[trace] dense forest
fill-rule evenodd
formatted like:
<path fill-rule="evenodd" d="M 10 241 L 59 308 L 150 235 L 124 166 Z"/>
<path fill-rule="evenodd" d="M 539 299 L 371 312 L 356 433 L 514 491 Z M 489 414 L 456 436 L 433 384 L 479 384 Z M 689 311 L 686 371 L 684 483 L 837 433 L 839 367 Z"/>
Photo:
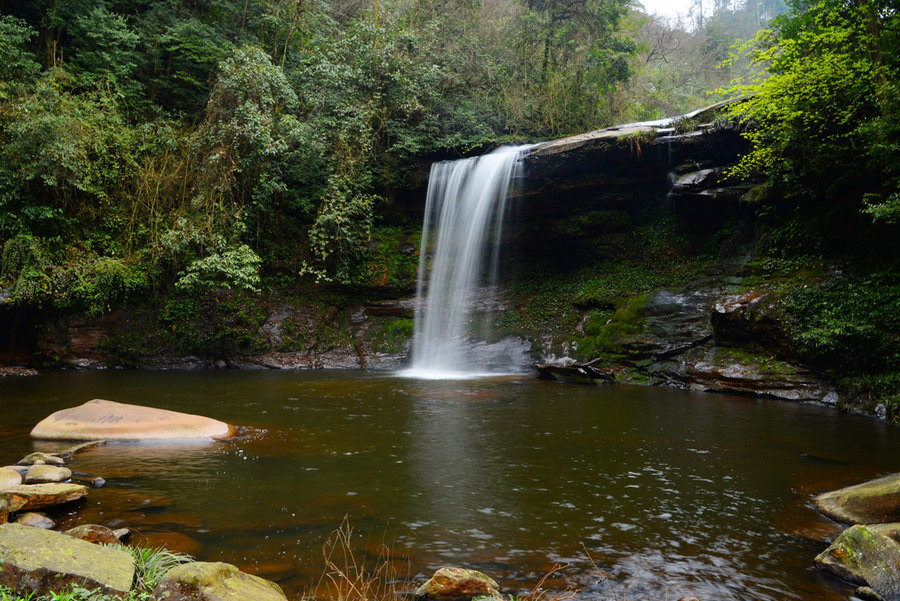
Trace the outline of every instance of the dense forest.
<path fill-rule="evenodd" d="M 746 96 L 729 117 L 751 146 L 731 175 L 757 183 L 746 200 L 768 225 L 762 260 L 769 276 L 790 278 L 810 267 L 836 277 L 792 296 L 801 345 L 826 368 L 853 356 L 854 386 L 896 398 L 900 291 L 895 240 L 900 212 L 900 4 L 895 0 L 759 0 L 699 2 L 681 23 L 647 15 L 631 0 L 69 0 L 5 3 L 0 18 L 0 297 L 5 305 L 33 311 L 72 311 L 98 315 L 137 299 L 153 299 L 173 329 L 196 304 L 225 291 L 242 299 L 298 286 L 363 290 L 379 286 L 409 291 L 411 280 L 394 276 L 399 221 L 386 218 L 398 193 L 421 186 L 422 166 L 433 160 L 477 153 L 503 143 L 546 140 L 619 123 L 676 115 L 721 99 Z"/>
<path fill-rule="evenodd" d="M 754 1 L 733 10 L 725 6 L 688 28 L 640 14 L 626 0 L 594 1 L 493 0 L 488 2 L 411 0 L 393 2 L 268 0 L 48 2 L 29 2 L 1 17 L 2 63 L 0 178 L 0 231 L 4 242 L 0 277 L 14 302 L 103 311 L 138 292 L 165 289 L 212 291 L 223 286 L 257 291 L 269 275 L 347 283 L 363 281 L 384 206 L 409 175 L 408 164 L 422 157 L 455 155 L 507 141 L 549 139 L 623 121 L 663 117 L 710 102 L 705 95 L 729 82 L 731 66 L 719 67 L 738 40 L 749 38 L 779 7 Z"/>

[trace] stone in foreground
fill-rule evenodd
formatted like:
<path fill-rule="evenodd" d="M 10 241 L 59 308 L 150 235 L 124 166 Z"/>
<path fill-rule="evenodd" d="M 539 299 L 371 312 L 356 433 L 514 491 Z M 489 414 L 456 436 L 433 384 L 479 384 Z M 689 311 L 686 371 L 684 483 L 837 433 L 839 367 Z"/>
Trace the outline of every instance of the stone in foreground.
<path fill-rule="evenodd" d="M 63 482 L 71 478 L 72 474 L 71 469 L 64 467 L 59 467 L 51 465 L 32 465 L 28 470 L 25 477 L 25 483 L 29 484 L 44 483 L 52 483 Z"/>
<path fill-rule="evenodd" d="M 112 529 L 101 525 L 93 524 L 83 524 L 65 531 L 63 534 L 92 543 L 115 544 L 119 542 L 119 538 Z"/>
<path fill-rule="evenodd" d="M 0 499 L 6 500 L 9 506 L 9 511 L 13 512 L 34 510 L 78 500 L 86 496 L 88 488 L 84 485 L 63 483 L 61 484 L 48 484 L 20 485 L 8 488 L 0 491 Z"/>
<path fill-rule="evenodd" d="M 468 600 L 478 597 L 486 597 L 501 598 L 497 582 L 488 576 L 480 572 L 468 569 L 451 567 L 440 569 L 424 584 L 415 591 L 415 598 L 430 601 L 455 601 Z"/>
<path fill-rule="evenodd" d="M 0 468 L 0 490 L 21 484 L 22 477 L 18 472 L 8 468 Z"/>
<path fill-rule="evenodd" d="M 32 438 L 62 440 L 163 440 L 186 439 L 222 439 L 232 437 L 235 429 L 227 423 L 201 416 L 142 406 L 125 404 L 99 399 L 95 399 L 80 406 L 59 411 L 42 420 L 31 432 Z"/>
<path fill-rule="evenodd" d="M 900 472 L 885 477 L 819 495 L 812 500 L 817 508 L 830 518 L 842 522 L 854 524 L 874 524 L 900 521 Z"/>
<path fill-rule="evenodd" d="M 10 588 L 19 595 L 57 593 L 77 586 L 115 596 L 122 597 L 130 591 L 134 575 L 134 563 L 131 555 L 125 551 L 93 544 L 54 532 L 15 524 L 0 525 L 0 584 Z"/>
<path fill-rule="evenodd" d="M 830 547 L 814 559 L 816 567 L 853 584 L 870 587 L 885 599 L 891 601 L 900 600 L 900 545 L 891 539 L 875 532 L 865 525 L 855 525 L 842 532 Z"/>
<path fill-rule="evenodd" d="M 153 592 L 153 598 L 159 601 L 287 601 L 280 586 L 264 579 L 242 572 L 232 565 L 227 563 L 197 562 L 178 566 L 170 570 L 162 579 Z"/>

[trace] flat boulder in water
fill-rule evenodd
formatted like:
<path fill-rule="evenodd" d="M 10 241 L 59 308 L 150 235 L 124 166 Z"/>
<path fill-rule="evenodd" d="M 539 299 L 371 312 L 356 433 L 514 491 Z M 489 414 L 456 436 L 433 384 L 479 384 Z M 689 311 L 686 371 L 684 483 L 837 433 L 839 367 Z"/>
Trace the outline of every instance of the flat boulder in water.
<path fill-rule="evenodd" d="M 853 524 L 872 524 L 896 522 L 900 521 L 900 472 L 881 478 L 818 495 L 813 500 L 817 508 L 829 517 L 838 521 Z"/>
<path fill-rule="evenodd" d="M 0 491 L 0 499 L 6 500 L 10 512 L 27 511 L 63 504 L 83 498 L 87 493 L 87 487 L 79 484 L 59 483 L 49 483 L 47 484 L 19 485 Z"/>
<path fill-rule="evenodd" d="M 206 417 L 161 409 L 120 403 L 96 398 L 80 406 L 59 411 L 42 420 L 31 432 L 32 438 L 63 440 L 164 440 L 187 439 L 222 439 L 231 437 L 234 433 L 233 427 L 226 423 Z"/>
<path fill-rule="evenodd" d="M 243 572 L 233 565 L 219 562 L 198 562 L 177 566 L 166 573 L 153 592 L 153 598 L 159 601 L 287 601 L 283 591 L 277 584 Z"/>

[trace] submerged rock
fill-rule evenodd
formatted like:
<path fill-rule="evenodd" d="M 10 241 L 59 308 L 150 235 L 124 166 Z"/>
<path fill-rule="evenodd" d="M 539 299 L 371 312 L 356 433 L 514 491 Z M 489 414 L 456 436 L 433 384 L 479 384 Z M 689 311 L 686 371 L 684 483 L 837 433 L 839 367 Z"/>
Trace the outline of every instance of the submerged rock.
<path fill-rule="evenodd" d="M 122 596 L 131 590 L 134 573 L 134 561 L 128 551 L 95 545 L 51 531 L 14 524 L 0 525 L 0 584 L 21 595 L 55 593 L 77 586 L 116 596 Z"/>
<path fill-rule="evenodd" d="M 21 484 L 22 480 L 22 476 L 18 471 L 7 468 L 0 468 L 0 490 Z"/>
<path fill-rule="evenodd" d="M 83 524 L 65 531 L 63 534 L 92 543 L 114 544 L 119 542 L 119 538 L 113 530 L 105 526 L 94 524 Z"/>
<path fill-rule="evenodd" d="M 813 499 L 815 506 L 826 515 L 837 521 L 854 524 L 880 524 L 900 521 L 900 472 L 888 476 L 845 488 L 820 494 Z"/>
<path fill-rule="evenodd" d="M 153 597 L 159 601 L 287 601 L 283 591 L 277 584 L 243 572 L 233 565 L 219 562 L 198 562 L 178 566 L 170 570 L 162 579 L 153 592 Z"/>
<path fill-rule="evenodd" d="M 468 600 L 479 597 L 486 597 L 501 598 L 497 582 L 483 573 L 474 570 L 452 567 L 438 569 L 430 579 L 415 591 L 415 598 L 427 601 L 455 601 Z"/>
<path fill-rule="evenodd" d="M 47 516 L 46 514 L 34 512 L 28 512 L 20 515 L 16 518 L 16 523 L 21 525 L 47 529 L 52 529 L 56 526 L 56 522 Z"/>
<path fill-rule="evenodd" d="M 29 484 L 52 483 L 63 482 L 71 478 L 72 474 L 71 470 L 68 468 L 49 465 L 32 465 L 28 470 L 25 476 L 25 483 Z"/>
<path fill-rule="evenodd" d="M 855 525 L 842 532 L 830 547 L 814 559 L 816 567 L 851 583 L 870 587 L 884 598 L 893 601 L 900 599 L 900 545 L 891 539 L 875 532 L 865 525 Z"/>
<path fill-rule="evenodd" d="M 33 485 L 19 485 L 0 491 L 0 499 L 5 499 L 9 505 L 9 510 L 13 512 L 33 510 L 66 503 L 80 499 L 86 496 L 88 490 L 86 486 L 75 484 L 35 484 Z"/>
<path fill-rule="evenodd" d="M 105 444 L 107 442 L 103 440 L 93 440 L 74 445 L 55 454 L 65 459 L 69 459 L 81 451 Z"/>
<path fill-rule="evenodd" d="M 229 424 L 206 417 L 161 409 L 120 403 L 99 399 L 95 399 L 80 406 L 59 411 L 41 421 L 31 432 L 32 437 L 42 439 L 83 440 L 105 439 L 112 440 L 214 439 L 222 439 L 232 437 L 235 429 Z"/>

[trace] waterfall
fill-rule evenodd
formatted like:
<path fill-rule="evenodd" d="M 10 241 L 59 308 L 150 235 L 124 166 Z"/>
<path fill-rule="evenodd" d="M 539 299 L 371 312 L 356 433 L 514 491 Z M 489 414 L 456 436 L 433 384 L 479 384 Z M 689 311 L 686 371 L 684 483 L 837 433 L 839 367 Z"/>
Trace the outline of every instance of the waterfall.
<path fill-rule="evenodd" d="M 521 341 L 489 344 L 475 341 L 469 330 L 476 303 L 482 309 L 496 303 L 496 282 L 500 266 L 499 251 L 509 188 L 521 173 L 523 155 L 530 146 L 502 147 L 482 157 L 435 163 L 430 172 L 419 263 L 412 364 L 406 375 L 429 378 L 449 378 L 510 371 L 522 367 L 526 350 Z M 434 248 L 431 270 L 426 280 L 428 250 L 433 238 Z"/>

